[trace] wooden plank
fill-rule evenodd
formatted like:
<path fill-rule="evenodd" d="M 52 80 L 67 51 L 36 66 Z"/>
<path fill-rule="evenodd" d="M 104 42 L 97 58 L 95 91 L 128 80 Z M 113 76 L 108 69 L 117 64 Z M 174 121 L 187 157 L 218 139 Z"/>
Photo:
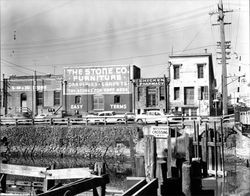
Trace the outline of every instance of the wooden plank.
<path fill-rule="evenodd" d="M 12 175 L 16 175 L 27 176 L 32 177 L 45 178 L 45 174 L 47 174 L 46 169 L 45 167 L 41 167 L 27 166 L 20 165 L 6 164 L 2 164 L 1 162 L 0 167 L 0 173 L 2 173 Z"/>
<path fill-rule="evenodd" d="M 134 194 L 132 195 L 135 196 L 157 196 L 158 183 L 158 179 L 156 179 L 158 178 L 154 179 L 147 184 L 139 190 Z"/>
<path fill-rule="evenodd" d="M 91 170 L 88 168 L 65 168 L 67 169 L 62 169 L 48 170 L 48 173 L 52 174 L 48 176 L 47 175 L 46 179 L 55 179 L 53 180 L 60 179 L 72 179 L 83 178 L 98 177 L 98 176 L 91 174 Z"/>
<path fill-rule="evenodd" d="M 151 136 L 149 135 L 145 137 L 146 141 L 145 148 L 146 146 L 145 155 L 145 168 L 146 178 L 151 179 L 155 178 L 156 174 L 156 140 L 154 136 Z"/>
<path fill-rule="evenodd" d="M 130 196 L 137 192 L 139 190 L 144 186 L 147 184 L 146 179 L 143 179 L 141 180 L 129 189 L 122 194 L 122 196 Z"/>
<path fill-rule="evenodd" d="M 81 179 L 71 183 L 65 185 L 61 187 L 56 188 L 45 193 L 38 194 L 38 196 L 54 196 L 63 195 L 66 193 L 68 193 L 70 195 L 75 195 L 95 188 L 101 186 L 105 186 L 108 182 L 109 184 L 109 176 L 106 174 L 102 176 L 103 177 L 88 179 Z"/>

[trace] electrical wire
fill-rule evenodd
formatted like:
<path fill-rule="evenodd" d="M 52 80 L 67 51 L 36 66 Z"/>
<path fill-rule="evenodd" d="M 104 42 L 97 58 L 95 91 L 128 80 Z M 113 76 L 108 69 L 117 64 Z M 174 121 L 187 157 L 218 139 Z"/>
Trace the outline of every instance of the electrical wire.
<path fill-rule="evenodd" d="M 15 66 L 29 71 L 33 71 L 31 72 L 38 71 L 36 72 L 43 74 L 47 74 L 43 72 L 42 72 L 32 69 L 19 65 L 11 62 L 2 58 L 1 60 L 7 63 Z"/>

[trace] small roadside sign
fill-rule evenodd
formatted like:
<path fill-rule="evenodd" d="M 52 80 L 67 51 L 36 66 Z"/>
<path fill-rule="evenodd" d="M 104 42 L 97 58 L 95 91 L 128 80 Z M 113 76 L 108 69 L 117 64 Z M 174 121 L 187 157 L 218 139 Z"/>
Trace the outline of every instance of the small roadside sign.
<path fill-rule="evenodd" d="M 168 138 L 169 134 L 169 127 L 167 126 L 162 127 L 164 126 L 152 126 L 150 129 L 150 133 L 148 134 L 155 136 L 157 138 Z"/>

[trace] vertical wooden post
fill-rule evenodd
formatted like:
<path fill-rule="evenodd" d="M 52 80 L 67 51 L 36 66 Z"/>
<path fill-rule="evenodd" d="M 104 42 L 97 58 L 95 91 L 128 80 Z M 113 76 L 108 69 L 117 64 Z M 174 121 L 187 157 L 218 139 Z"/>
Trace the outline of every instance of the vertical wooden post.
<path fill-rule="evenodd" d="M 149 135 L 145 137 L 146 141 L 145 158 L 145 166 L 146 178 L 151 179 L 155 178 L 156 174 L 156 140 L 154 136 Z"/>
<path fill-rule="evenodd" d="M 135 169 L 136 167 L 135 172 L 135 176 L 138 177 L 145 177 L 145 165 L 144 156 L 136 156 L 135 159 Z"/>
<path fill-rule="evenodd" d="M 129 143 L 130 153 L 130 157 L 132 164 L 132 173 L 135 174 L 136 167 L 135 162 L 135 152 L 133 139 L 132 132 L 130 129 L 129 134 Z"/>
<path fill-rule="evenodd" d="M 190 141 L 189 134 L 185 133 L 185 149 L 186 149 L 185 153 L 185 157 L 186 161 L 190 162 L 191 164 L 192 149 L 192 143 Z"/>
<path fill-rule="evenodd" d="M 194 147 L 194 156 L 197 157 L 197 151 L 196 144 L 197 146 L 196 142 L 197 142 L 196 134 L 197 136 L 196 131 L 196 123 L 194 120 L 194 126 L 193 124 L 194 128 L 193 141 L 195 142 Z"/>
<path fill-rule="evenodd" d="M 167 172 L 167 177 L 170 178 L 172 177 L 171 166 L 172 158 L 172 154 L 171 139 L 171 129 L 169 129 L 168 142 L 168 150 L 167 165 L 167 169 L 168 167 Z"/>
<path fill-rule="evenodd" d="M 2 193 L 6 193 L 7 186 L 6 185 L 6 179 L 7 175 L 2 173 L 0 175 L 1 180 L 0 181 L 1 183 Z M 6 164 L 7 162 L 7 160 L 2 160 L 2 163 Z"/>
<path fill-rule="evenodd" d="M 43 185 L 43 192 L 44 192 L 48 191 L 51 187 L 55 186 L 55 180 L 49 180 L 45 177 Z M 46 170 L 50 170 L 55 169 L 56 165 L 54 164 L 50 166 L 49 169 Z"/>
<path fill-rule="evenodd" d="M 209 163 L 208 168 L 210 170 L 212 170 L 213 166 L 212 161 L 212 149 L 213 147 L 212 146 L 208 146 L 208 165 Z M 212 136 L 211 138 L 212 130 L 209 130 L 208 135 L 208 141 L 211 142 L 212 142 Z"/>
<path fill-rule="evenodd" d="M 191 166 L 190 162 L 187 161 L 183 163 L 182 168 L 182 192 L 183 192 L 185 196 L 191 196 Z"/>
<path fill-rule="evenodd" d="M 218 164 L 217 155 L 217 136 L 216 125 L 216 121 L 214 121 L 214 150 L 215 164 L 215 177 L 217 177 Z"/>
<path fill-rule="evenodd" d="M 199 148 L 199 125 L 197 122 L 197 128 L 196 132 L 197 136 L 196 134 L 197 145 L 196 148 L 197 150 L 196 149 L 197 154 L 196 158 L 197 156 L 197 158 L 200 157 Z"/>
<path fill-rule="evenodd" d="M 157 160 L 156 176 L 158 179 L 158 195 L 161 195 L 162 190 L 161 192 L 162 185 L 164 184 L 164 183 L 167 177 L 167 165 L 166 161 L 162 160 Z"/>
<path fill-rule="evenodd" d="M 225 177 L 225 169 L 224 154 L 224 133 L 223 124 L 223 120 L 222 117 L 220 122 L 221 126 L 221 141 L 222 149 L 221 147 L 222 153 L 222 165 L 223 177 Z"/>
<path fill-rule="evenodd" d="M 207 168 L 208 170 L 208 126 L 206 122 L 205 127 L 204 142 L 204 157 L 203 162 L 204 160 L 203 167 L 203 176 L 206 177 L 207 177 L 208 173 Z"/>
<path fill-rule="evenodd" d="M 94 172 L 99 176 L 100 176 L 106 173 L 106 167 L 104 162 L 96 162 L 94 166 Z M 93 195 L 96 196 L 94 195 L 98 196 L 98 192 L 101 195 L 105 195 L 106 185 L 102 185 L 104 186 L 101 186 L 101 191 L 100 188 L 94 188 L 93 191 Z"/>

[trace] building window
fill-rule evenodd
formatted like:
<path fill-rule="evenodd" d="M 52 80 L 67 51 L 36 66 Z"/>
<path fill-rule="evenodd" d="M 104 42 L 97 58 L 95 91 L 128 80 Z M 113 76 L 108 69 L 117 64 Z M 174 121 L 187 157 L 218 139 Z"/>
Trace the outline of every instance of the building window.
<path fill-rule="evenodd" d="M 198 100 L 208 100 L 208 86 L 202 86 L 198 88 Z"/>
<path fill-rule="evenodd" d="M 142 89 L 143 91 L 142 87 L 138 87 L 137 90 L 137 98 L 139 102 L 140 100 L 140 99 L 142 95 Z"/>
<path fill-rule="evenodd" d="M 179 79 L 180 77 L 180 65 L 175 65 L 173 66 L 174 72 L 174 79 Z"/>
<path fill-rule="evenodd" d="M 104 96 L 102 95 L 94 95 L 94 110 L 104 110 Z"/>
<path fill-rule="evenodd" d="M 159 95 L 160 99 L 160 100 L 164 100 L 165 98 L 165 91 L 164 86 L 160 86 L 160 97 Z"/>
<path fill-rule="evenodd" d="M 190 105 L 194 104 L 194 87 L 184 87 L 184 103 L 185 105 L 189 105 L 192 104 Z"/>
<path fill-rule="evenodd" d="M 114 98 L 114 103 L 120 103 L 120 95 L 115 95 Z"/>
<path fill-rule="evenodd" d="M 191 116 L 197 116 L 197 108 L 191 108 Z"/>
<path fill-rule="evenodd" d="M 81 96 L 75 96 L 75 104 L 80 104 L 81 102 Z"/>
<path fill-rule="evenodd" d="M 37 105 L 39 106 L 43 105 L 44 97 L 44 93 L 40 91 L 38 91 L 37 94 Z"/>
<path fill-rule="evenodd" d="M 189 108 L 183 108 L 182 111 L 184 116 L 189 116 Z"/>
<path fill-rule="evenodd" d="M 198 64 L 197 66 L 198 78 L 204 78 L 204 64 Z"/>
<path fill-rule="evenodd" d="M 180 87 L 174 87 L 174 100 L 176 100 L 180 98 Z"/>
<path fill-rule="evenodd" d="M 156 87 L 148 87 L 147 90 L 147 106 L 150 107 L 156 106 Z"/>
<path fill-rule="evenodd" d="M 54 105 L 60 105 L 60 91 L 54 91 Z"/>

